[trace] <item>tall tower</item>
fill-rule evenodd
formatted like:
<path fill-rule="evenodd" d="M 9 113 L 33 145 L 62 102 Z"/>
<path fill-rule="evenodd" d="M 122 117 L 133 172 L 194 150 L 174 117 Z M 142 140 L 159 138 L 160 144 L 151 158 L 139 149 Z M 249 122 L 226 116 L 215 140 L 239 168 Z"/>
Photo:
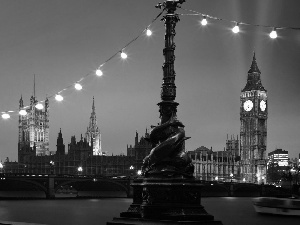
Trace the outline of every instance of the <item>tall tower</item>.
<path fill-rule="evenodd" d="M 30 106 L 24 107 L 22 96 L 19 102 L 19 110 L 25 110 L 27 114 L 19 115 L 19 122 L 18 155 L 18 159 L 20 163 L 30 160 L 27 156 L 32 155 L 50 155 L 49 148 L 49 101 L 47 97 L 46 99 L 43 108 L 35 107 L 40 103 L 36 100 L 35 93 L 35 80 L 34 82 L 34 92 L 30 99 Z"/>
<path fill-rule="evenodd" d="M 92 111 L 90 118 L 89 125 L 87 128 L 86 134 L 85 135 L 88 142 L 91 147 L 93 145 L 93 155 L 102 155 L 101 144 L 101 136 L 100 131 L 97 125 L 97 121 L 96 117 L 94 101 L 94 97 L 93 96 Z M 92 142 L 93 140 L 93 143 Z"/>
<path fill-rule="evenodd" d="M 65 144 L 63 143 L 63 139 L 61 131 L 61 128 L 59 134 L 58 132 L 57 145 L 56 144 L 57 148 L 56 154 L 61 155 L 65 155 Z"/>
<path fill-rule="evenodd" d="M 255 52 L 254 54 L 250 70 L 248 72 L 248 76 L 246 86 L 242 89 L 240 97 L 240 122 L 241 160 L 241 179 L 247 182 L 256 183 L 261 183 L 266 181 L 266 150 L 267 128 L 268 106 L 267 95 L 267 91 L 262 85 L 260 76 L 261 74 L 256 62 Z"/>

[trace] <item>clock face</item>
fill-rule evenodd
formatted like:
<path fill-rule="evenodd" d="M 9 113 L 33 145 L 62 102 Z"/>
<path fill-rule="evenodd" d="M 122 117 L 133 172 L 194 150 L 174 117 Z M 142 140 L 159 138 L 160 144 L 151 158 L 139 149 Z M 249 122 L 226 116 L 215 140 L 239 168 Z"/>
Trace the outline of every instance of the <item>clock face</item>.
<path fill-rule="evenodd" d="M 261 111 L 265 111 L 266 107 L 266 103 L 263 99 L 262 101 L 261 99 L 260 106 Z"/>
<path fill-rule="evenodd" d="M 246 100 L 248 101 L 245 101 L 243 106 L 245 111 L 250 111 L 253 107 L 253 102 L 250 100 Z"/>

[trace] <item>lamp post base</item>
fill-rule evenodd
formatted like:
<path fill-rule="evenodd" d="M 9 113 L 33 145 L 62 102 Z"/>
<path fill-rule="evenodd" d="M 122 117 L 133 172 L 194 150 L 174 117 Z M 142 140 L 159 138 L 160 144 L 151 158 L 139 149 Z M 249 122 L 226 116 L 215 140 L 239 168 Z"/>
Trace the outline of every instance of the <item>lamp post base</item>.
<path fill-rule="evenodd" d="M 207 213 L 203 206 L 201 204 L 201 189 L 202 185 L 201 182 L 193 179 L 159 178 L 143 178 L 135 181 L 132 186 L 133 188 L 133 202 L 126 212 L 122 212 L 119 218 L 114 218 L 111 222 L 107 222 L 107 224 L 130 224 L 134 225 L 143 224 L 147 225 L 162 224 L 222 224 L 222 221 L 215 221 L 213 216 Z"/>

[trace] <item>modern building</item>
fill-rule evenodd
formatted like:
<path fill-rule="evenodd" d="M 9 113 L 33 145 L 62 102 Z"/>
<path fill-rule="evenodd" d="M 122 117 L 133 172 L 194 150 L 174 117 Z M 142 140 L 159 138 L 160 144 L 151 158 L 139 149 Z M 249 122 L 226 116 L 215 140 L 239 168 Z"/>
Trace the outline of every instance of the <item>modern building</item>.
<path fill-rule="evenodd" d="M 45 100 L 44 105 L 36 99 L 35 92 L 35 84 L 34 86 L 34 94 L 30 97 L 30 106 L 24 106 L 22 95 L 19 101 L 19 111 L 23 110 L 22 111 L 22 115 L 19 115 L 19 123 L 18 127 L 19 131 L 18 136 L 18 161 L 21 163 L 25 161 L 32 155 L 50 155 L 49 146 L 49 100 L 47 99 Z"/>
<path fill-rule="evenodd" d="M 288 151 L 286 151 L 282 149 L 277 149 L 273 151 L 269 153 L 268 152 L 267 172 L 267 182 L 270 183 L 279 184 L 281 180 L 287 172 L 289 169 L 289 160 Z"/>
<path fill-rule="evenodd" d="M 90 118 L 89 125 L 85 134 L 85 137 L 87 141 L 88 141 L 90 146 L 93 146 L 93 155 L 102 155 L 101 142 L 101 135 L 100 130 L 97 125 L 96 113 L 95 110 L 94 98 L 93 96 L 92 110 Z"/>
<path fill-rule="evenodd" d="M 240 137 L 241 145 L 240 149 L 241 153 L 241 177 L 247 181 L 245 182 L 258 183 L 265 183 L 266 175 L 266 165 L 267 129 L 268 107 L 267 90 L 263 86 L 261 82 L 261 73 L 257 65 L 256 58 L 254 52 L 252 63 L 248 74 L 246 86 L 242 89 L 240 97 Z"/>
<path fill-rule="evenodd" d="M 286 170 L 286 169 L 289 165 L 289 160 L 288 151 L 281 149 L 277 149 L 273 151 L 269 153 L 268 154 L 268 160 L 267 165 L 268 167 L 272 164 L 278 165 L 279 169 L 282 170 Z"/>

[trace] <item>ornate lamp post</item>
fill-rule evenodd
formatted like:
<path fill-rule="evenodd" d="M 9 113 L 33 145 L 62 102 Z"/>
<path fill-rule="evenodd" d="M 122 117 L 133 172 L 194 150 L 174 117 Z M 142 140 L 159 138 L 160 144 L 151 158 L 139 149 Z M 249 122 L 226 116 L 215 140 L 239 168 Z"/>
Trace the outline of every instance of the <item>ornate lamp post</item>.
<path fill-rule="evenodd" d="M 134 180 L 132 184 L 133 190 L 133 202 L 127 211 L 122 213 L 120 218 L 114 218 L 112 223 L 106 223 L 109 224 L 144 224 L 143 220 L 150 224 L 177 224 L 177 221 L 185 221 L 186 223 L 197 224 L 204 220 L 206 224 L 223 224 L 219 221 L 214 221 L 214 217 L 206 212 L 204 208 L 201 204 L 201 189 L 202 185 L 200 181 L 194 179 L 193 175 L 194 167 L 189 157 L 186 153 L 184 143 L 187 138 L 185 136 L 184 126 L 177 118 L 177 107 L 179 104 L 175 101 L 176 93 L 174 63 L 175 59 L 174 51 L 175 49 L 174 37 L 176 33 L 175 28 L 176 24 L 179 20 L 178 16 L 175 12 L 179 4 L 182 4 L 186 0 L 167 0 L 159 4 L 155 7 L 165 10 L 166 14 L 163 18 L 166 30 L 165 37 L 165 47 L 163 50 L 164 59 L 163 70 L 163 83 L 161 89 L 161 102 L 158 103 L 160 116 L 160 122 L 158 126 L 153 126 L 148 139 L 152 144 L 153 147 L 149 155 L 144 158 L 142 169 L 142 177 Z M 142 218 L 137 220 L 136 218 Z"/>
<path fill-rule="evenodd" d="M 175 12 L 179 4 L 181 4 L 186 0 L 168 0 L 162 3 L 159 3 L 156 7 L 161 9 L 162 8 L 166 11 L 166 15 L 162 18 L 165 24 L 165 47 L 163 50 L 164 60 L 163 67 L 163 81 L 161 89 L 161 102 L 158 103 L 160 116 L 160 122 L 158 126 L 152 126 L 153 128 L 150 133 L 149 140 L 152 144 L 154 146 L 149 155 L 144 160 L 142 169 L 144 177 L 180 177 L 182 178 L 193 177 L 194 167 L 185 151 L 185 140 L 188 139 L 185 135 L 184 126 L 177 118 L 177 107 L 179 104 L 175 102 L 176 94 L 174 62 L 175 58 L 174 52 L 176 47 L 174 41 L 176 24 L 179 20 L 178 16 Z"/>

